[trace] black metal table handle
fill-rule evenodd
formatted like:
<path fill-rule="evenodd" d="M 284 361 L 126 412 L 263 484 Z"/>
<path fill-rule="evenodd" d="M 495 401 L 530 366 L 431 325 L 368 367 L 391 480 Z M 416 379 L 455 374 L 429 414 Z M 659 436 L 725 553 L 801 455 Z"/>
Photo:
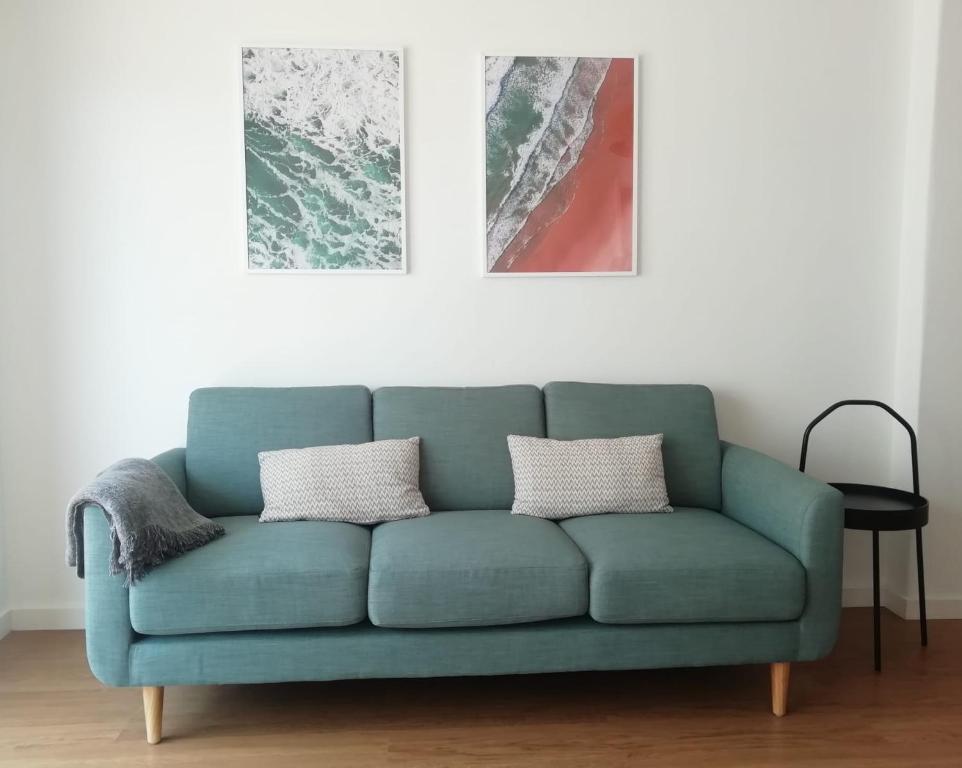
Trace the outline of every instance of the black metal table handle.
<path fill-rule="evenodd" d="M 874 400 L 854 399 L 840 401 L 827 408 L 808 424 L 804 432 L 799 465 L 799 471 L 805 472 L 810 434 L 815 426 L 840 407 L 851 405 L 865 405 L 878 407 L 884 410 L 903 426 L 909 435 L 911 456 L 913 487 L 913 492 L 916 496 L 920 494 L 917 439 L 914 429 L 901 415 L 888 405 L 880 401 Z"/>

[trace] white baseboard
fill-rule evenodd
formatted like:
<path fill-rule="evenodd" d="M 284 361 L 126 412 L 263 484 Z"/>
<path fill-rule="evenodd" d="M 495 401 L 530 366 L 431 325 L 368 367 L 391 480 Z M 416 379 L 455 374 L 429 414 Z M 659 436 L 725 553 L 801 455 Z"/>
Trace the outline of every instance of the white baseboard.
<path fill-rule="evenodd" d="M 950 595 L 926 595 L 927 619 L 962 619 L 962 597 Z M 881 605 L 905 620 L 915 620 L 919 619 L 919 602 L 917 597 L 907 597 L 884 587 L 880 593 Z M 843 592 L 842 603 L 844 607 L 871 607 L 873 603 L 873 593 L 871 588 L 845 588 Z"/>
<path fill-rule="evenodd" d="M 12 611 L 6 610 L 0 613 L 0 640 L 12 630 Z"/>
<path fill-rule="evenodd" d="M 962 618 L 962 597 L 947 595 L 926 595 L 926 610 L 928 619 L 957 619 Z M 889 608 L 898 615 L 906 619 L 915 620 L 919 619 L 919 601 L 917 597 L 908 598 L 904 596 L 891 594 Z"/>
<path fill-rule="evenodd" d="M 11 624 L 14 631 L 42 630 L 64 630 L 83 629 L 84 623 L 84 612 L 82 606 L 50 608 L 26 608 L 16 609 L 9 612 L 12 616 Z"/>
<path fill-rule="evenodd" d="M 859 588 L 843 588 L 842 599 L 842 603 L 843 607 L 871 607 L 873 604 L 873 591 L 871 587 Z M 895 606 L 902 606 L 902 601 L 896 599 L 895 593 L 883 588 L 880 593 L 880 598 L 882 606 L 895 612 L 903 618 L 902 614 L 895 610 Z"/>

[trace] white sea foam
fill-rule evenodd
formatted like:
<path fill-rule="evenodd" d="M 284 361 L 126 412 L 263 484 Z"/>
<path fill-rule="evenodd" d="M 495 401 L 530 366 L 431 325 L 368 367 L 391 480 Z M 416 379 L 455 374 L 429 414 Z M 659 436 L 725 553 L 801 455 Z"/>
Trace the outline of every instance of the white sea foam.
<path fill-rule="evenodd" d="M 514 62 L 514 57 L 498 57 L 490 56 L 485 58 L 485 83 L 486 115 L 489 114 L 501 95 L 502 87 L 502 81 Z"/>
<path fill-rule="evenodd" d="M 246 116 L 283 126 L 303 136 L 317 138 L 322 142 L 338 145 L 361 137 L 371 149 L 400 143 L 399 96 L 399 55 L 391 51 L 301 49 L 297 48 L 249 48 L 244 51 L 244 84 Z"/>

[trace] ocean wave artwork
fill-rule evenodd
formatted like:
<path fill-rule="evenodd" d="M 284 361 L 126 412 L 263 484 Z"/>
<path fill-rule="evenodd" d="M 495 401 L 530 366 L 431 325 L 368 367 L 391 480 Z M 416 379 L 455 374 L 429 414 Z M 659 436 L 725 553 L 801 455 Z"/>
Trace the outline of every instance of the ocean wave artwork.
<path fill-rule="evenodd" d="M 403 206 L 401 58 L 398 51 L 247 47 L 242 49 L 248 264 L 252 270 L 404 271 L 404 215 Z"/>
<path fill-rule="evenodd" d="M 564 274 L 593 273 L 634 274 L 636 60 L 630 58 L 489 56 L 485 58 L 485 267 L 488 274 L 533 273 Z"/>

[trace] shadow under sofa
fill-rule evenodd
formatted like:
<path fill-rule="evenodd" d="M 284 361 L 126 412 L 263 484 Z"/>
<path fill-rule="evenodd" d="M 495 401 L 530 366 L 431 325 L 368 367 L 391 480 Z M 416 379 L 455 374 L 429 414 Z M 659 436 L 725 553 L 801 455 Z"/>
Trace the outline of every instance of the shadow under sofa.
<path fill-rule="evenodd" d="M 823 657 L 835 644 L 840 611 L 842 504 L 838 491 L 758 452 L 719 441 L 712 392 L 695 385 L 617 385 L 556 382 L 544 386 L 469 387 L 340 387 L 200 389 L 190 397 L 186 446 L 155 457 L 196 511 L 221 521 L 228 535 L 158 567 L 130 589 L 107 569 L 111 543 L 102 509 L 91 505 L 84 510 L 87 661 L 96 677 L 109 686 L 143 686 L 148 742 L 160 741 L 164 686 L 402 677 L 485 675 L 764 663 L 772 665 L 772 711 L 786 713 L 790 663 Z M 367 526 L 330 522 L 258 523 L 261 508 L 258 451 L 420 436 L 421 488 L 431 516 Z M 597 514 L 558 522 L 511 514 L 513 479 L 506 437 L 515 434 L 567 439 L 601 438 L 664 433 L 663 456 L 672 514 Z"/>

